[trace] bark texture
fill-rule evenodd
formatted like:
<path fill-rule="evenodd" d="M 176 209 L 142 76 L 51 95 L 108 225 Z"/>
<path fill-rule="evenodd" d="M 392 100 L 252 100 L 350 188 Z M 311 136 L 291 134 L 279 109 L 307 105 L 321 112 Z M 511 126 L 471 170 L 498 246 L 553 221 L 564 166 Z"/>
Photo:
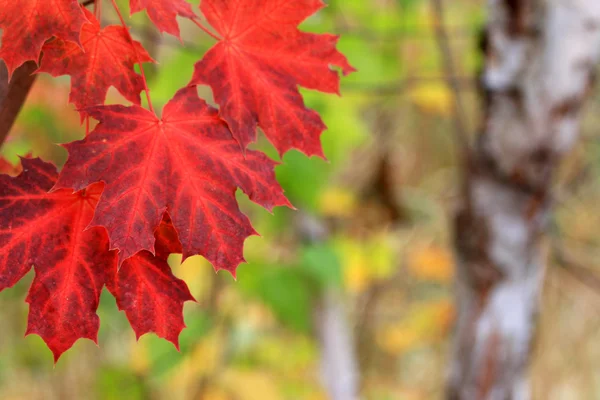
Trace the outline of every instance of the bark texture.
<path fill-rule="evenodd" d="M 481 89 L 484 102 L 484 117 L 478 140 L 466 164 L 463 204 L 456 215 L 454 229 L 457 260 L 457 325 L 449 378 L 448 399 L 526 400 L 531 397 L 527 371 L 533 343 L 546 262 L 544 233 L 551 206 L 551 187 L 553 173 L 577 139 L 581 108 L 592 86 L 600 49 L 600 0 L 488 0 L 488 22 L 482 44 L 485 55 L 485 65 L 481 79 Z"/>

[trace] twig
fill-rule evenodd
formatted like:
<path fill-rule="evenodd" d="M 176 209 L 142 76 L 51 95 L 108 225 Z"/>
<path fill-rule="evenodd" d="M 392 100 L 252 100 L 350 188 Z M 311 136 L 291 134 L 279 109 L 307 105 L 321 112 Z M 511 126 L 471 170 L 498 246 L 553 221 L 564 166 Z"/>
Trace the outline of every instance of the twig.
<path fill-rule="evenodd" d="M 410 89 L 415 86 L 425 83 L 436 82 L 446 80 L 446 78 L 442 76 L 433 76 L 429 77 L 419 76 L 416 76 L 396 81 L 384 82 L 362 83 L 347 83 L 342 85 L 342 92 L 356 92 L 367 93 L 379 96 L 398 96 L 403 95 L 405 91 Z M 457 77 L 456 80 L 460 91 L 469 90 L 473 89 L 475 86 L 475 82 L 473 79 L 465 77 Z"/>
<path fill-rule="evenodd" d="M 33 72 L 37 69 L 37 65 L 33 61 L 29 61 L 16 69 L 10 81 L 8 81 L 8 72 L 5 63 L 0 61 L 0 148 L 8 136 L 8 135 L 37 76 Z"/>

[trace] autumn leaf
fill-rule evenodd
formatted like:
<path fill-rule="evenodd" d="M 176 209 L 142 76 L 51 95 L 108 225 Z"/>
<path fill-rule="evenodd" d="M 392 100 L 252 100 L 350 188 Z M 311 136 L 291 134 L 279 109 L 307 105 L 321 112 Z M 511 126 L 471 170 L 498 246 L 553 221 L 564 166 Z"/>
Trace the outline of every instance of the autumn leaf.
<path fill-rule="evenodd" d="M 131 15 L 145 9 L 146 9 L 150 19 L 161 32 L 166 32 L 179 38 L 180 32 L 176 17 L 180 16 L 192 19 L 196 16 L 192 10 L 191 5 L 184 0 L 130 0 L 130 9 Z"/>
<path fill-rule="evenodd" d="M 217 269 L 225 269 L 233 273 L 242 261 L 245 238 L 257 234 L 235 199 L 238 187 L 254 202 L 270 211 L 276 206 L 291 206 L 275 177 L 275 162 L 262 153 L 245 148 L 256 138 L 256 127 L 260 127 L 281 155 L 293 147 L 307 154 L 323 156 L 319 137 L 325 126 L 318 113 L 305 107 L 298 86 L 330 93 L 339 93 L 338 67 L 345 74 L 355 71 L 336 49 L 337 36 L 300 32 L 297 25 L 324 5 L 320 0 L 282 2 L 275 0 L 203 0 L 200 8 L 221 39 L 197 65 L 190 85 L 178 92 L 157 117 L 148 94 L 148 110 L 140 107 L 140 91 L 146 89 L 144 79 L 134 71 L 134 64 L 153 61 L 138 42 L 133 41 L 116 2 L 111 2 L 123 25 L 102 27 L 95 15 L 100 15 L 100 3 L 96 1 L 94 14 L 82 8 L 76 0 L 0 0 L 0 28 L 3 34 L 0 55 L 10 74 L 25 61 L 41 62 L 37 72 L 71 76 L 70 100 L 82 113 L 99 121 L 84 139 L 65 145 L 70 157 L 59 175 L 53 165 L 37 159 L 22 159 L 22 169 L 0 162 L 0 171 L 18 176 L 0 175 L 0 291 L 13 286 L 33 268 L 36 272 L 27 297 L 29 308 L 27 334 L 38 334 L 53 352 L 55 361 L 81 337 L 97 341 L 99 319 L 96 313 L 102 289 L 106 285 L 129 320 L 137 337 L 151 331 L 177 345 L 183 327 L 183 303 L 194 300 L 185 282 L 174 275 L 166 261 L 171 253 L 182 253 L 182 259 L 201 254 Z M 130 0 L 131 13 L 145 10 L 159 30 L 180 37 L 177 17 L 196 18 L 187 0 Z M 209 84 L 221 109 L 216 111 L 197 96 L 196 84 Z M 134 105 L 102 105 L 111 85 Z"/>
<path fill-rule="evenodd" d="M 56 360 L 80 338 L 87 338 L 97 342 L 99 319 L 96 313 L 101 290 L 105 280 L 105 269 L 116 262 L 116 253 L 108 251 L 108 239 L 102 227 L 85 230 L 92 218 L 95 204 L 102 190 L 102 183 L 92 185 L 85 190 L 74 193 L 67 189 L 46 193 L 56 182 L 57 174 L 55 166 L 36 159 L 22 159 L 23 172 L 15 178 L 0 174 L 0 258 L 0 290 L 14 286 L 34 265 L 35 277 L 26 300 L 30 305 L 27 334 L 38 334 L 48 345 Z"/>
<path fill-rule="evenodd" d="M 326 34 L 321 35 L 302 32 L 297 29 L 298 24 L 324 6 L 320 0 L 301 0 L 290 2 L 275 0 L 203 0 L 200 7 L 207 20 L 222 38 L 195 66 L 195 71 L 190 85 L 206 84 L 212 88 L 216 102 L 220 105 L 220 114 L 227 122 L 235 137 L 244 148 L 256 139 L 256 126 L 260 126 L 281 155 L 293 147 L 309 155 L 324 156 L 319 137 L 326 127 L 318 114 L 313 110 L 306 108 L 297 85 L 329 93 L 339 93 L 339 75 L 330 66 L 338 66 L 345 75 L 354 71 L 344 56 L 336 50 L 337 36 Z"/>
<path fill-rule="evenodd" d="M 438 281 L 444 283 L 448 283 L 452 279 L 454 271 L 453 261 L 451 252 L 446 248 L 433 245 L 417 246 L 410 251 L 408 261 L 408 268 L 412 275 L 422 280 Z"/>
<path fill-rule="evenodd" d="M 88 11 L 84 10 L 86 16 L 90 23 L 84 25 L 81 34 L 81 47 L 75 43 L 59 39 L 44 44 L 42 60 L 38 72 L 49 72 L 52 76 L 71 75 L 71 86 L 70 101 L 80 110 L 91 106 L 103 104 L 109 87 L 114 86 L 127 99 L 135 104 L 140 104 L 140 93 L 144 88 L 144 83 L 141 76 L 134 71 L 134 65 L 139 58 L 139 62 L 154 62 L 139 42 L 134 41 L 132 45 L 125 27 L 119 26 L 109 26 L 102 28 L 93 14 Z"/>
<path fill-rule="evenodd" d="M 6 63 L 8 71 L 10 77 L 15 69 L 28 60 L 38 61 L 42 47 L 45 41 L 53 37 L 79 44 L 80 32 L 83 25 L 87 22 L 81 8 L 76 0 L 0 0 L 0 27 L 2 31 L 2 45 L 0 49 L 0 57 Z"/>
<path fill-rule="evenodd" d="M 3 158 L 0 158 L 0 174 L 7 174 L 13 176 L 18 174 L 21 170 L 21 169 L 20 165 L 14 165 Z"/>
<path fill-rule="evenodd" d="M 181 89 L 164 108 L 161 120 L 153 113 L 138 106 L 125 107 L 120 105 L 93 107 L 86 111 L 101 123 L 84 139 L 65 145 L 70 154 L 55 189 L 70 188 L 80 190 L 95 182 L 103 181 L 106 185 L 91 225 L 107 227 L 112 248 L 119 248 L 120 263 L 143 249 L 154 253 L 154 230 L 159 225 L 164 211 L 168 210 L 183 247 L 183 259 L 196 254 L 204 255 L 216 269 L 225 269 L 234 274 L 237 265 L 243 261 L 243 242 L 248 236 L 256 234 L 248 219 L 239 209 L 235 196 L 236 188 L 241 188 L 251 200 L 270 210 L 277 205 L 290 205 L 275 177 L 274 170 L 276 163 L 258 151 L 249 151 L 244 155 L 225 124 L 217 115 L 217 111 L 198 98 L 196 88 Z"/>
<path fill-rule="evenodd" d="M 432 114 L 437 114 L 443 116 L 448 116 L 452 108 L 452 93 L 446 85 L 440 82 L 441 83 L 425 83 L 417 85 L 409 90 L 408 96 L 411 101 L 425 112 Z"/>
<path fill-rule="evenodd" d="M 80 338 L 88 338 L 97 343 L 99 319 L 96 313 L 101 291 L 105 283 L 116 299 L 118 307 L 125 312 L 138 338 L 148 332 L 153 332 L 178 346 L 178 337 L 183 327 L 183 302 L 193 299 L 185 283 L 173 275 L 166 261 L 171 252 L 181 252 L 181 245 L 168 214 L 164 216 L 156 231 L 156 257 L 148 252 L 140 252 L 127 260 L 117 270 L 117 253 L 108 249 L 109 242 L 105 229 L 100 227 L 87 228 L 92 218 L 103 188 L 103 183 L 97 183 L 77 192 L 63 188 L 49 193 L 58 176 L 55 166 L 40 160 L 22 158 L 23 172 L 16 177 L 0 174 L 0 227 L 0 261 L 0 291 L 14 285 L 34 266 L 35 276 L 27 297 L 30 309 L 26 334 L 38 334 L 53 352 L 55 361 Z"/>
<path fill-rule="evenodd" d="M 449 300 L 444 298 L 411 305 L 408 309 L 405 316 L 401 320 L 387 326 L 377 335 L 377 343 L 385 350 L 391 354 L 399 354 L 408 350 L 416 348 L 426 343 L 433 343 L 446 337 L 455 317 L 455 313 L 453 303 Z"/>
<path fill-rule="evenodd" d="M 107 282 L 107 287 L 116 299 L 119 309 L 125 311 L 126 315 L 138 338 L 147 332 L 153 332 L 171 342 L 179 349 L 179 343 L 178 338 L 181 331 L 185 326 L 183 319 L 183 305 L 185 301 L 195 301 L 185 282 L 177 278 L 172 274 L 171 269 L 167 262 L 167 258 L 171 252 L 181 252 L 181 246 L 168 216 L 161 223 L 156 232 L 156 257 L 147 251 L 143 251 L 126 260 L 119 269 L 114 263 Z"/>

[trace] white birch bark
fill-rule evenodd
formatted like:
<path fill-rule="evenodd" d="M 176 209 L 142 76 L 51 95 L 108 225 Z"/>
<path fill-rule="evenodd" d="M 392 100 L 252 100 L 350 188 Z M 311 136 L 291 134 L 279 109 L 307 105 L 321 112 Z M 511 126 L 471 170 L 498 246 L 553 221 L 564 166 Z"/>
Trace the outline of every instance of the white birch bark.
<path fill-rule="evenodd" d="M 352 329 L 348 321 L 342 300 L 336 290 L 327 290 L 323 293 L 316 315 L 316 324 L 321 352 L 321 377 L 331 400 L 358 400 L 358 382 L 359 378 L 358 367 L 355 355 L 355 348 L 352 333 Z"/>
<path fill-rule="evenodd" d="M 546 262 L 544 233 L 551 206 L 551 185 L 553 172 L 577 139 L 581 108 L 592 84 L 600 49 L 600 0 L 488 0 L 488 21 L 485 44 L 485 66 L 481 81 L 485 104 L 483 123 L 477 144 L 468 160 L 463 203 L 456 216 L 454 230 L 458 269 L 456 290 L 458 317 L 449 378 L 448 399 L 526 400 L 530 398 L 527 369 L 535 335 L 536 321 Z"/>

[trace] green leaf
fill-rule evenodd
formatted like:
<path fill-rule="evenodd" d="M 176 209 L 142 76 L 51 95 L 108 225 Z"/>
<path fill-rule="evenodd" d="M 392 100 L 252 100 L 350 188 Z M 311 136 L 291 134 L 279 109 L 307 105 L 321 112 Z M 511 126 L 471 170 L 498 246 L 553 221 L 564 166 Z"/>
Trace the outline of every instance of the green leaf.
<path fill-rule="evenodd" d="M 100 370 L 97 378 L 95 391 L 99 399 L 104 400 L 114 400 L 126 398 L 129 400 L 146 399 L 149 394 L 144 384 L 144 380 L 137 376 L 129 370 L 124 368 L 113 368 L 105 367 Z"/>
<path fill-rule="evenodd" d="M 325 287 L 332 286 L 341 287 L 342 283 L 342 276 L 340 259 L 334 248 L 328 244 L 320 244 L 306 247 L 303 250 L 301 258 L 301 267 L 311 278 L 316 280 L 321 287 Z"/>
<path fill-rule="evenodd" d="M 311 310 L 314 287 L 310 283 L 305 273 L 298 268 L 267 265 L 258 265 L 255 263 L 246 265 L 238 271 L 238 283 L 241 290 L 251 297 L 260 299 L 284 325 L 292 329 L 305 333 L 310 330 L 311 322 Z"/>

